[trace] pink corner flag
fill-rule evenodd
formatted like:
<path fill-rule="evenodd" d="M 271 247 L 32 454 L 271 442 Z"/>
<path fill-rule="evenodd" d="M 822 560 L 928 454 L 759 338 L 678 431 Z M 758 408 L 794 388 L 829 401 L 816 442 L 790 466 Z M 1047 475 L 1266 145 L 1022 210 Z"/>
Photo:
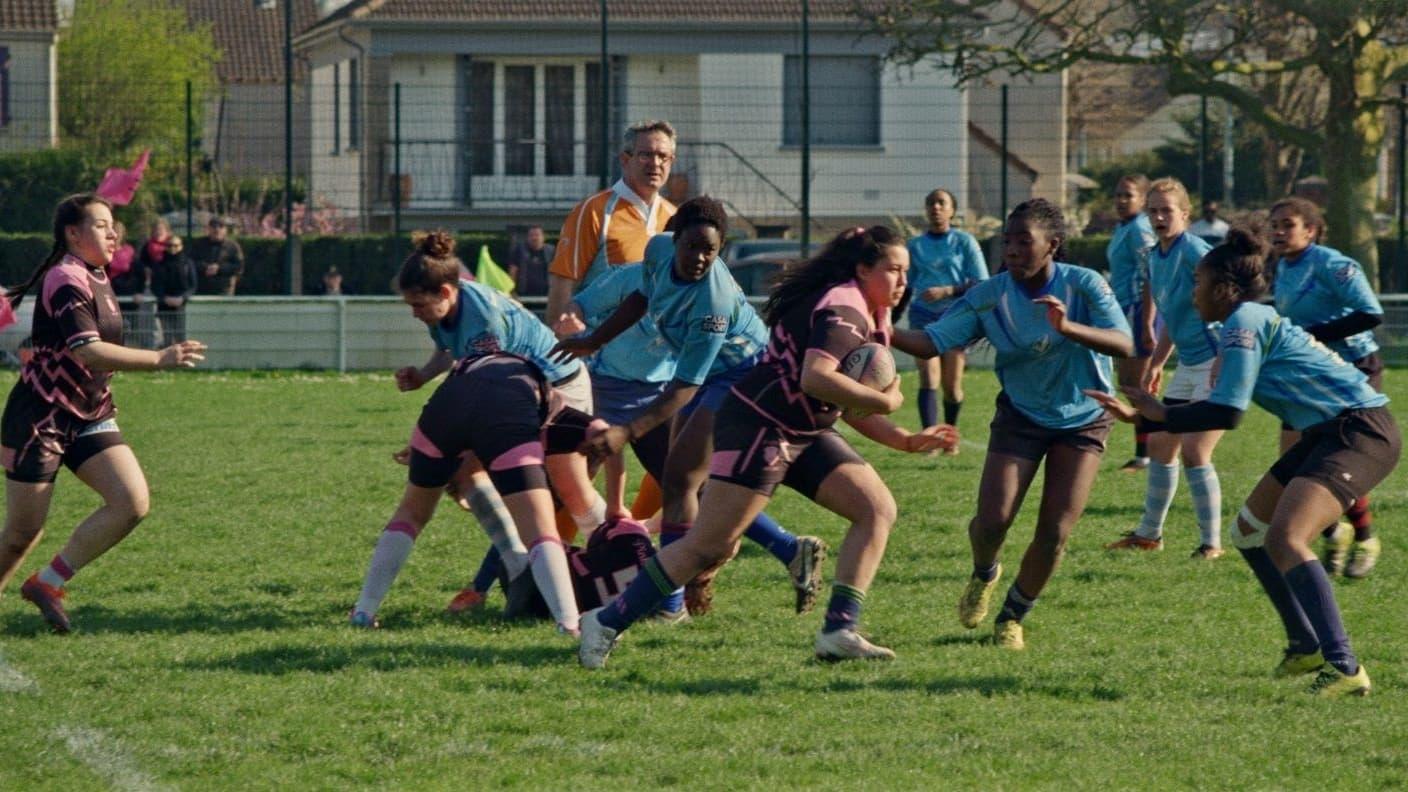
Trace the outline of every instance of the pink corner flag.
<path fill-rule="evenodd" d="M 148 149 L 143 151 L 130 169 L 108 168 L 103 179 L 96 191 L 97 195 L 107 199 L 115 205 L 126 205 L 130 203 L 140 182 L 152 152 Z"/>

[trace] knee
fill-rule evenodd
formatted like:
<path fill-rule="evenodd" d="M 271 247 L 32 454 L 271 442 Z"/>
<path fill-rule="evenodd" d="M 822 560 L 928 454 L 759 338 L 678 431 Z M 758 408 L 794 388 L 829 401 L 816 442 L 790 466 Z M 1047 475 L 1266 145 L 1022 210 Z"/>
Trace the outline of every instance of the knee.
<path fill-rule="evenodd" d="M 864 522 L 876 530 L 888 533 L 891 527 L 897 522 L 898 516 L 897 504 L 888 490 L 871 496 Z"/>
<path fill-rule="evenodd" d="M 126 493 L 121 497 L 108 501 L 107 506 L 126 523 L 129 530 L 135 527 L 148 516 L 150 509 L 150 500 L 147 491 L 143 491 Z"/>

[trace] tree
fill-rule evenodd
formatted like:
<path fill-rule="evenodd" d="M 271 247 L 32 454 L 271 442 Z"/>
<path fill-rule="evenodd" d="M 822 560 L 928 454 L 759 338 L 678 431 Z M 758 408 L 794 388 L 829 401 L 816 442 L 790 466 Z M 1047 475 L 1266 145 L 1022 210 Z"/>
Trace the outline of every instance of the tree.
<path fill-rule="evenodd" d="M 163 0 L 76 0 L 70 22 L 61 33 L 58 50 L 59 92 L 59 123 L 63 145 L 80 146 L 94 156 L 118 161 L 143 147 L 173 153 L 183 150 L 186 132 L 186 82 L 191 82 L 194 113 L 214 83 L 214 67 L 219 53 L 209 26 L 191 27 L 182 4 Z M 153 165 L 160 166 L 163 157 L 156 157 Z"/>
<path fill-rule="evenodd" d="M 1408 77 L 1408 0 L 1127 0 L 1118 4 L 1107 0 L 881 0 L 861 6 L 861 15 L 893 42 L 890 57 L 907 64 L 938 55 L 965 84 L 996 74 L 1053 73 L 1082 62 L 1159 66 L 1166 70 L 1170 95 L 1202 95 L 1224 99 L 1279 143 L 1293 149 L 1271 155 L 1282 173 L 1293 172 L 1294 149 L 1316 152 L 1329 182 L 1329 241 L 1360 261 L 1374 283 L 1378 269 L 1373 226 L 1376 162 L 1386 131 L 1385 106 L 1396 103 L 1386 89 Z M 1323 114 L 1313 113 L 1314 91 L 1324 90 Z"/>

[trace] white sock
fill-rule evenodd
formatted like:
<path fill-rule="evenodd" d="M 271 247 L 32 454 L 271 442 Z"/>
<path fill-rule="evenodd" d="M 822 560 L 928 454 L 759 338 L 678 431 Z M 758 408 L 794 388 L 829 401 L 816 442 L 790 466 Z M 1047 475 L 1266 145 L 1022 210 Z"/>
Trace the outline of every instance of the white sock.
<path fill-rule="evenodd" d="M 1160 539 L 1167 514 L 1177 490 L 1179 475 L 1179 463 L 1168 464 L 1152 461 L 1147 470 L 1147 479 L 1145 503 L 1141 522 L 1136 531 L 1137 536 L 1148 539 Z"/>
<path fill-rule="evenodd" d="M 585 544 L 586 539 L 605 521 L 607 505 L 604 499 L 593 490 L 594 501 L 582 515 L 573 514 L 572 518 L 577 526 L 579 541 Z"/>
<path fill-rule="evenodd" d="M 387 526 L 378 541 L 368 569 L 362 590 L 353 610 L 374 616 L 409 555 L 414 544 L 416 533 L 406 523 L 398 522 Z"/>
<path fill-rule="evenodd" d="M 566 630 L 575 631 L 579 626 L 579 615 L 566 555 L 562 543 L 556 539 L 542 539 L 529 550 L 529 559 L 534 580 L 557 624 Z"/>
<path fill-rule="evenodd" d="M 467 495 L 467 500 L 473 514 L 498 552 L 509 579 L 517 578 L 528 566 L 528 553 L 517 531 L 511 515 L 498 492 L 490 482 L 476 480 Z"/>
<path fill-rule="evenodd" d="M 1206 465 L 1186 468 L 1186 476 L 1194 504 L 1199 527 L 1201 544 L 1221 548 L 1221 495 L 1220 480 L 1213 464 Z"/>

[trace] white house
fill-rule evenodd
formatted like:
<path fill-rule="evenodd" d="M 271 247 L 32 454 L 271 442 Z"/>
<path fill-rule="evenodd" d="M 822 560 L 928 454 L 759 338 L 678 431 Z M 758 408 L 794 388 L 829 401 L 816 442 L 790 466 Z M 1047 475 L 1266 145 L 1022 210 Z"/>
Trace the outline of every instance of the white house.
<path fill-rule="evenodd" d="M 311 189 L 374 228 L 388 227 L 398 191 L 404 225 L 501 228 L 507 223 L 534 221 L 555 225 L 572 205 L 602 182 L 601 5 L 597 0 L 495 0 L 319 0 L 320 20 L 295 41 L 311 65 Z M 709 4 L 672 0 L 610 0 L 608 35 L 610 70 L 607 153 L 614 153 L 626 123 L 647 118 L 668 118 L 680 133 L 679 155 L 667 193 L 675 200 L 704 192 L 725 200 L 738 218 L 757 227 L 796 225 L 801 195 L 801 77 L 799 4 L 780 0 L 720 0 Z M 960 91 L 948 72 L 933 66 L 899 67 L 884 62 L 885 40 L 863 35 L 849 0 L 811 0 L 811 212 L 820 225 L 921 214 L 923 194 L 942 185 L 979 211 L 996 212 L 1002 172 L 996 87 Z M 1065 160 L 1063 75 L 1013 87 L 1008 117 L 1027 134 L 1011 136 L 1007 167 L 1010 204 L 1039 193 L 1061 200 Z"/>
<path fill-rule="evenodd" d="M 56 146 L 58 138 L 57 94 L 57 43 L 58 17 L 54 0 L 0 0 L 0 152 L 30 150 Z"/>

